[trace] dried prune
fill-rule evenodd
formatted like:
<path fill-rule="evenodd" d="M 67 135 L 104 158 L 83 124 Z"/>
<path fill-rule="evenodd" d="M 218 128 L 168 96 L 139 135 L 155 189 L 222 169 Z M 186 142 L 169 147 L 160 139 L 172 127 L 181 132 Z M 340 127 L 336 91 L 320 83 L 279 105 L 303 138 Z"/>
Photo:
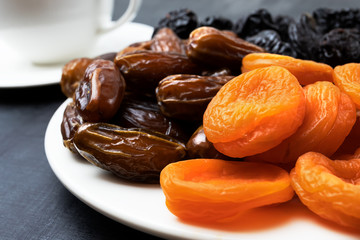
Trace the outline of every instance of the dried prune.
<path fill-rule="evenodd" d="M 163 134 L 137 129 L 122 128 L 115 125 L 103 123 L 84 123 L 75 134 L 73 141 L 78 152 L 87 160 L 94 165 L 111 172 L 121 178 L 132 181 L 136 181 L 150 183 L 158 182 L 160 173 L 163 168 L 170 163 L 181 160 L 186 154 L 185 146 L 180 142 Z"/>
<path fill-rule="evenodd" d="M 320 8 L 315 10 L 312 14 L 317 23 L 317 27 L 320 32 L 324 34 L 336 28 L 360 28 L 360 9 L 351 9 L 349 8 L 337 10 L 326 8 Z"/>
<path fill-rule="evenodd" d="M 134 53 L 123 56 L 118 55 L 115 59 L 115 62 L 125 79 L 128 90 L 151 94 L 155 95 L 155 90 L 160 80 L 170 75 L 182 73 L 189 74 L 197 74 L 202 71 L 199 66 L 191 61 L 188 57 L 181 54 L 149 51 L 139 51 Z"/>
<path fill-rule="evenodd" d="M 298 57 L 296 52 L 289 43 L 282 41 L 280 36 L 276 31 L 272 30 L 263 30 L 257 34 L 246 38 L 246 41 L 250 42 L 263 48 L 267 51 L 267 52 L 272 53 L 280 54 L 294 57 Z"/>
<path fill-rule="evenodd" d="M 81 124 L 85 123 L 84 122 L 83 118 L 80 116 L 78 112 L 74 102 L 72 100 L 66 107 L 64 111 L 62 120 L 61 125 L 61 132 L 64 146 L 67 148 L 71 151 L 76 153 L 77 152 L 73 144 L 73 138 L 75 133 Z"/>
<path fill-rule="evenodd" d="M 160 81 L 158 86 L 156 89 L 156 97 L 162 113 L 166 116 L 173 118 L 190 121 L 201 121 L 204 112 L 208 104 L 223 85 L 234 77 L 232 76 L 203 76 L 193 75 L 180 74 L 176 75 L 171 75 Z"/>
<path fill-rule="evenodd" d="M 262 48 L 237 37 L 233 37 L 233 36 L 215 28 L 211 27 L 199 27 L 191 33 L 188 43 L 187 55 L 193 60 L 210 66 L 221 67 L 227 67 L 235 71 L 241 67 L 242 59 L 245 55 L 255 52 L 262 52 L 266 51 Z"/>
<path fill-rule="evenodd" d="M 273 30 L 277 30 L 277 28 L 273 21 L 272 16 L 266 9 L 260 9 L 250 14 L 242 17 L 235 23 L 234 27 L 234 31 L 239 37 L 244 38 L 254 35 L 263 30 L 267 30 L 271 29 Z"/>
<path fill-rule="evenodd" d="M 290 42 L 293 47 L 297 52 L 298 57 L 303 59 L 316 60 L 318 52 L 318 43 L 321 36 L 316 28 L 316 22 L 314 18 L 304 13 L 300 18 L 299 22 L 290 23 L 289 28 L 289 38 Z"/>
<path fill-rule="evenodd" d="M 160 20 L 154 31 L 153 35 L 155 35 L 158 30 L 164 27 L 166 27 L 170 28 L 182 39 L 186 39 L 188 38 L 190 33 L 198 26 L 198 19 L 196 14 L 192 11 L 188 9 L 185 8 L 183 9 L 176 10 L 168 12 L 165 17 L 161 19 Z"/>
<path fill-rule="evenodd" d="M 123 100 L 120 108 L 117 113 L 111 121 L 113 123 L 122 127 L 129 128 L 137 128 L 146 129 L 159 132 L 166 135 L 170 136 L 183 142 L 186 142 L 190 136 L 185 129 L 184 125 L 177 121 L 173 119 L 167 117 L 162 114 L 158 105 L 156 101 L 151 101 L 154 99 L 148 99 L 136 97 L 135 94 L 127 94 Z"/>
<path fill-rule="evenodd" d="M 209 16 L 207 17 L 199 23 L 199 27 L 203 26 L 207 26 L 216 28 L 220 30 L 232 30 L 233 28 L 233 23 L 231 20 L 224 17 L 218 16 Z"/>
<path fill-rule="evenodd" d="M 289 40 L 288 29 L 290 24 L 296 21 L 292 18 L 293 17 L 283 15 L 279 15 L 274 18 L 274 23 L 277 29 L 277 31 L 280 36 L 282 41 L 288 42 Z"/>
<path fill-rule="evenodd" d="M 348 29 L 336 28 L 327 33 L 323 36 L 319 42 L 319 52 L 317 57 L 318 61 L 326 63 L 334 67 L 338 65 L 342 65 L 346 63 L 355 62 L 360 62 L 360 31 L 357 29 Z"/>
<path fill-rule="evenodd" d="M 125 92 L 125 81 L 116 65 L 112 61 L 100 59 L 96 59 L 86 68 L 83 80 L 80 82 L 78 87 L 75 92 L 75 102 L 79 113 L 85 121 L 91 122 L 106 121 L 113 117 L 119 108 Z"/>

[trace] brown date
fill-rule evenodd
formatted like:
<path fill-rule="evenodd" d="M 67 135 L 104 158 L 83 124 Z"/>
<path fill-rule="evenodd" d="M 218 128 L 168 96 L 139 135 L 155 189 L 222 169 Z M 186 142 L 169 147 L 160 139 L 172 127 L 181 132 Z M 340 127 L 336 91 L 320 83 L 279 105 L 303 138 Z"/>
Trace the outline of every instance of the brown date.
<path fill-rule="evenodd" d="M 211 66 L 222 67 L 228 67 L 235 71 L 240 71 L 241 66 L 243 57 L 249 53 L 260 52 L 264 52 L 264 49 L 248 42 L 240 38 L 234 36 L 226 32 L 216 29 L 212 27 L 200 27 L 191 32 L 188 42 L 187 51 L 188 57 L 193 60 L 205 63 Z"/>
<path fill-rule="evenodd" d="M 181 143 L 163 134 L 136 129 L 129 129 L 106 123 L 84 123 L 75 134 L 73 141 L 80 155 L 93 164 L 111 172 L 123 179 L 140 182 L 151 183 L 158 183 L 161 170 L 170 163 L 183 159 L 186 153 L 185 146 Z"/>
<path fill-rule="evenodd" d="M 189 140 L 186 145 L 187 153 L 187 157 L 191 159 L 201 158 L 220 159 L 228 160 L 233 158 L 231 158 L 217 151 L 213 145 L 207 138 L 204 132 L 202 125 L 193 133 L 193 134 Z"/>
<path fill-rule="evenodd" d="M 139 51 L 143 51 L 150 50 L 153 42 L 153 40 L 147 40 L 149 41 L 138 42 L 131 44 L 123 49 L 118 53 L 116 55 L 114 59 L 117 57 L 121 57 L 125 55 Z"/>
<path fill-rule="evenodd" d="M 75 104 L 72 100 L 66 107 L 63 114 L 63 118 L 61 124 L 61 132 L 64 146 L 70 150 L 71 151 L 75 153 L 77 152 L 73 144 L 73 138 L 75 133 L 81 124 L 85 123 L 84 122 L 82 118 L 79 114 L 76 107 L 75 108 Z"/>
<path fill-rule="evenodd" d="M 75 100 L 78 111 L 85 121 L 90 122 L 106 121 L 112 118 L 119 108 L 125 92 L 125 81 L 115 64 L 112 61 L 100 59 L 96 59 L 89 65 L 85 71 L 84 77 L 75 92 Z"/>
<path fill-rule="evenodd" d="M 149 51 L 142 51 L 122 56 L 117 55 L 115 62 L 119 68 L 125 79 L 128 89 L 128 90 L 151 94 L 155 95 L 155 90 L 160 80 L 170 75 L 182 73 L 187 74 L 197 74 L 201 72 L 201 70 L 199 66 L 191 61 L 188 57 L 180 54 Z"/>
<path fill-rule="evenodd" d="M 164 115 L 170 117 L 183 120 L 201 121 L 204 112 L 208 104 L 224 84 L 233 78 L 233 76 L 205 76 L 182 74 L 171 75 L 160 81 L 158 86 L 156 89 L 156 97 L 161 110 Z"/>
<path fill-rule="evenodd" d="M 190 136 L 184 129 L 186 129 L 181 123 L 173 119 L 167 117 L 162 114 L 158 105 L 153 99 L 143 99 L 138 98 L 132 94 L 127 94 L 123 100 L 120 108 L 115 116 L 111 121 L 113 123 L 122 127 L 129 128 L 137 128 L 146 129 L 159 132 L 166 135 L 170 136 L 181 141 L 185 143 Z"/>
<path fill-rule="evenodd" d="M 185 45 L 183 40 L 178 37 L 172 29 L 168 28 L 160 28 L 153 37 L 153 40 L 151 46 L 151 50 L 159 52 L 172 52 L 181 54 L 185 55 L 186 53 Z"/>
<path fill-rule="evenodd" d="M 88 66 L 88 65 L 94 60 L 90 58 L 77 58 L 72 60 L 65 64 L 62 70 L 62 74 L 60 82 L 61 89 L 64 95 L 70 98 L 72 98 L 76 89 L 78 86 L 79 82 L 83 79 L 85 71 Z"/>

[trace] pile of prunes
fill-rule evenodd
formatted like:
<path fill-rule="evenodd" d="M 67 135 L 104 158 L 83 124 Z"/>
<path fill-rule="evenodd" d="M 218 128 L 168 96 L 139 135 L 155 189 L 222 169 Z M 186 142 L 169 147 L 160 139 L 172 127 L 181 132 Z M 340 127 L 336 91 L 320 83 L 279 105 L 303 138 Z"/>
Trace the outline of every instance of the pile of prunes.
<path fill-rule="evenodd" d="M 346 9 L 336 10 L 325 8 L 319 8 L 310 13 L 303 13 L 299 19 L 284 15 L 273 16 L 267 9 L 260 9 L 247 15 L 240 17 L 236 22 L 224 17 L 211 16 L 199 21 L 196 13 L 188 9 L 182 9 L 169 12 L 165 17 L 161 18 L 153 33 L 164 27 L 171 28 L 180 38 L 187 39 L 189 35 L 195 28 L 203 26 L 210 26 L 222 30 L 229 30 L 234 32 L 240 37 L 263 48 L 268 52 L 290 56 L 302 59 L 311 60 L 328 64 L 332 66 L 340 65 L 351 62 L 360 62 L 360 9 Z"/>

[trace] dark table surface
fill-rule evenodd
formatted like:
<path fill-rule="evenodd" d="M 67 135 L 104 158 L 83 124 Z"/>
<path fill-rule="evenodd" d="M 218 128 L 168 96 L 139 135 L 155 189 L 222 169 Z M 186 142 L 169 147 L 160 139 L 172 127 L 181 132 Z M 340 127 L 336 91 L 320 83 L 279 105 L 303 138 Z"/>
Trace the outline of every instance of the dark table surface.
<path fill-rule="evenodd" d="M 93 210 L 70 193 L 60 182 L 53 173 L 47 161 L 44 149 L 44 136 L 47 125 L 54 112 L 65 99 L 58 84 L 40 87 L 0 89 L 0 239 L 80 239 L 153 239 L 157 239 L 157 237 L 133 229 L 112 220 Z M 195 11 L 200 19 L 211 15 L 224 16 L 234 20 L 245 14 L 261 8 L 267 8 L 273 14 L 288 14 L 297 18 L 302 12 L 311 11 L 318 7 L 329 7 L 334 8 L 353 7 L 360 8 L 360 2 L 356 0 L 341 1 L 337 0 L 328 1 L 288 0 L 273 1 L 267 0 L 223 0 L 219 1 L 201 0 L 184 0 L 180 1 L 168 0 L 147 0 L 143 2 L 139 13 L 134 22 L 143 23 L 154 26 L 168 11 L 186 7 Z M 114 17 L 119 16 L 126 1 L 116 2 Z"/>

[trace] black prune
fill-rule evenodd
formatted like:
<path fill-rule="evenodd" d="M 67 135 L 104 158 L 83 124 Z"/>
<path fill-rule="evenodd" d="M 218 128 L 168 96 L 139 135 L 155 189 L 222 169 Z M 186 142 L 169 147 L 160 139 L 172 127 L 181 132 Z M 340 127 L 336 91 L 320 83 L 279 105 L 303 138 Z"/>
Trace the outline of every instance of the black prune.
<path fill-rule="evenodd" d="M 277 28 L 273 21 L 271 14 L 268 11 L 264 9 L 259 9 L 253 13 L 239 19 L 234 26 L 233 30 L 239 37 L 244 38 L 254 35 L 261 31 L 266 29 L 277 30 Z"/>
<path fill-rule="evenodd" d="M 210 17 L 206 17 L 204 20 L 199 23 L 199 26 L 208 26 L 216 28 L 220 30 L 232 30 L 233 26 L 233 22 L 229 19 L 223 17 L 215 16 L 208 16 Z"/>
<path fill-rule="evenodd" d="M 295 21 L 292 17 L 288 16 L 281 15 L 274 17 L 274 24 L 276 25 L 278 34 L 280 35 L 282 41 L 288 42 L 289 40 L 289 36 L 288 31 L 289 25 Z"/>
<path fill-rule="evenodd" d="M 360 28 L 360 9 L 354 9 L 346 8 L 348 9 L 335 10 L 327 8 L 320 8 L 315 10 L 312 14 L 317 23 L 317 27 L 320 32 L 324 34 L 335 28 Z"/>
<path fill-rule="evenodd" d="M 337 28 L 332 30 L 326 34 L 322 37 L 319 43 L 319 48 L 318 61 L 323 62 L 330 65 L 334 67 L 340 65 L 351 62 L 360 62 L 360 31 L 357 29 L 347 29 Z"/>
<path fill-rule="evenodd" d="M 316 27 L 316 23 L 315 19 L 311 16 L 307 14 L 303 14 L 300 18 L 299 22 L 290 23 L 289 28 L 289 37 L 290 43 L 297 53 L 298 58 L 315 60 L 317 58 L 318 50 L 318 44 L 320 37 L 321 39 L 321 34 L 317 31 Z"/>
<path fill-rule="evenodd" d="M 185 9 L 170 11 L 164 18 L 160 19 L 159 23 L 158 24 L 155 28 L 153 35 L 154 36 L 158 30 L 162 28 L 167 27 L 171 29 L 182 39 L 187 39 L 189 35 L 198 25 L 198 20 L 197 16 L 194 12 L 190 10 L 185 8 Z"/>
<path fill-rule="evenodd" d="M 257 34 L 246 38 L 246 41 L 250 42 L 263 48 L 268 52 L 271 53 L 280 54 L 294 57 L 298 57 L 296 52 L 289 43 L 282 41 L 280 36 L 276 31 L 272 30 L 263 30 Z"/>

